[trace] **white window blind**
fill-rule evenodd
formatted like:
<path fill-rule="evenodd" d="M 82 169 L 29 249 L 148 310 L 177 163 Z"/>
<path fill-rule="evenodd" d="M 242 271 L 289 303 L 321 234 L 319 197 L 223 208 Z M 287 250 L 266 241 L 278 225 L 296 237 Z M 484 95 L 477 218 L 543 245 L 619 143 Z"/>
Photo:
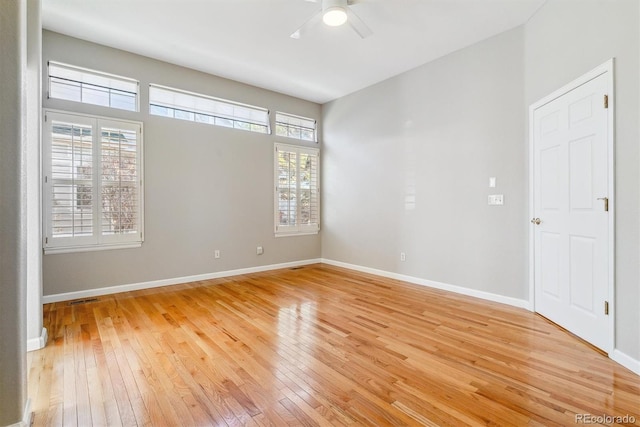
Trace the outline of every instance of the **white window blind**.
<path fill-rule="evenodd" d="M 49 87 L 49 97 L 132 111 L 138 111 L 138 102 L 139 84 L 137 80 L 105 73 L 98 71 L 50 61 L 48 65 Z"/>
<path fill-rule="evenodd" d="M 140 246 L 143 239 L 142 135 L 142 124 L 59 112 L 45 111 L 43 170 L 45 178 L 44 193 L 45 240 L 44 246 L 46 253 L 101 249 L 106 248 Z"/>
<path fill-rule="evenodd" d="M 317 142 L 316 121 L 313 119 L 303 117 L 281 112 L 276 112 L 276 135 L 307 141 Z"/>
<path fill-rule="evenodd" d="M 193 93 L 172 88 L 151 84 L 150 89 L 150 114 L 232 128 L 266 134 L 270 133 L 269 120 L 269 111 L 264 108 L 238 103 L 201 94 Z"/>
<path fill-rule="evenodd" d="M 320 205 L 319 182 L 320 176 L 319 153 L 318 149 L 281 144 L 275 143 L 275 235 L 309 234 L 318 232 L 320 221 Z"/>

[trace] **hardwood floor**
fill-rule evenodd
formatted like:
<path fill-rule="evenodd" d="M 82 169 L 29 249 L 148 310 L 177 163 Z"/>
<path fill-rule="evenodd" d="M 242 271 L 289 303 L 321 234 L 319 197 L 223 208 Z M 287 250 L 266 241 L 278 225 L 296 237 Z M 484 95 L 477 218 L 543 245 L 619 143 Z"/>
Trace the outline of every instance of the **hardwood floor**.
<path fill-rule="evenodd" d="M 408 425 L 575 425 L 577 414 L 635 417 L 634 425 L 640 425 L 640 378 L 543 318 L 525 310 L 324 265 L 303 267 L 99 297 L 99 301 L 70 305 L 68 301 L 44 306 L 44 322 L 50 334 L 47 348 L 29 353 L 29 392 L 34 412 L 34 425 L 153 425 L 223 426 Z"/>

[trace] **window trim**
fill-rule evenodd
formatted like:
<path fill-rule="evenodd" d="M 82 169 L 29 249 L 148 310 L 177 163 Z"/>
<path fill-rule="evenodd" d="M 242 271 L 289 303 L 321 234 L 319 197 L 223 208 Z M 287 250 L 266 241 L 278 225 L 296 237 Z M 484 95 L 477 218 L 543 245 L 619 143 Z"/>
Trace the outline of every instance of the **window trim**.
<path fill-rule="evenodd" d="M 47 98 L 96 106 L 118 110 L 136 112 L 140 112 L 140 84 L 139 80 L 132 78 L 74 65 L 69 64 L 57 61 L 49 60 L 47 63 Z M 136 88 L 135 92 L 127 91 L 111 87 L 88 83 L 78 80 L 69 80 L 80 84 L 81 94 L 83 85 L 108 89 L 133 94 L 135 99 L 135 105 L 133 110 L 122 108 L 112 106 L 110 101 L 108 105 L 104 105 L 82 101 L 78 101 L 65 98 L 54 97 L 51 95 L 52 91 L 52 77 L 61 79 L 61 77 L 51 75 L 50 69 L 51 65 L 57 66 L 102 77 L 114 79 L 124 82 L 135 84 Z"/>
<path fill-rule="evenodd" d="M 274 142 L 274 149 L 274 233 L 275 237 L 280 237 L 310 235 L 314 235 L 320 233 L 321 215 L 321 202 L 320 183 L 321 175 L 320 152 L 320 148 Z M 296 194 L 299 194 L 299 185 L 300 181 L 299 176 L 299 154 L 307 154 L 316 156 L 317 182 L 315 187 L 318 216 L 317 223 L 306 225 L 296 224 L 293 226 L 281 226 L 278 220 L 279 216 L 279 160 L 278 151 L 283 151 L 294 152 L 297 154 L 296 167 Z M 296 218 L 300 218 L 300 205 L 296 204 Z"/>
<path fill-rule="evenodd" d="M 262 107 L 216 97 L 204 94 L 153 83 L 149 83 L 149 114 L 155 116 L 188 121 L 195 123 L 211 125 L 225 128 L 241 130 L 259 134 L 268 135 L 272 133 L 270 121 L 270 113 L 269 109 Z M 262 113 L 266 115 L 266 120 L 263 122 L 245 120 L 241 117 L 233 115 L 226 116 L 212 111 L 207 112 L 202 110 L 180 108 L 176 105 L 163 105 L 152 102 L 152 91 L 154 88 L 164 91 L 188 96 L 197 99 L 201 99 L 225 104 L 231 107 L 242 107 L 257 112 Z M 194 118 L 197 116 L 204 116 L 215 119 L 228 120 L 232 122 L 234 126 L 228 126 L 223 125 L 206 121 L 199 121 Z M 152 107 L 164 108 L 169 109 L 174 111 L 173 117 L 152 112 Z M 267 130 L 263 132 L 235 126 L 238 123 L 244 123 L 249 125 L 262 126 Z M 194 119 L 175 117 L 175 111 L 179 111 L 193 115 Z"/>
<path fill-rule="evenodd" d="M 142 247 L 145 237 L 144 222 L 144 122 L 52 109 L 43 109 L 42 155 L 42 173 L 43 177 L 42 204 L 43 249 L 45 254 L 51 254 L 94 251 Z M 137 132 L 136 149 L 137 180 L 135 184 L 138 189 L 138 225 L 136 233 L 117 236 L 103 235 L 101 220 L 102 207 L 99 202 L 92 224 L 94 232 L 91 236 L 53 238 L 51 217 L 52 213 L 52 185 L 54 181 L 50 176 L 52 172 L 51 155 L 52 137 L 52 124 L 54 120 L 62 120 L 73 121 L 78 124 L 92 125 L 92 145 L 98 149 L 92 155 L 92 161 L 95 166 L 96 157 L 100 160 L 101 129 L 117 126 L 126 126 Z M 98 195 L 102 186 L 100 176 L 97 172 L 91 179 Z"/>

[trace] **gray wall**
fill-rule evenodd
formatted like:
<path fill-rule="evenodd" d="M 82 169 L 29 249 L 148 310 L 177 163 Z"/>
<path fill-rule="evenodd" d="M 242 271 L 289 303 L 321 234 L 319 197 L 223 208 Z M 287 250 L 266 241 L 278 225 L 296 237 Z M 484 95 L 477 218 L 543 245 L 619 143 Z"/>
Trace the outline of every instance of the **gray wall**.
<path fill-rule="evenodd" d="M 26 201 L 22 196 L 26 187 L 25 171 L 22 165 L 25 157 L 25 146 L 23 142 L 25 109 L 23 80 L 26 72 L 26 1 L 10 1 L 2 4 L 0 8 L 0 81 L 0 164 L 0 250 L 0 301 L 2 305 L 0 320 L 0 426 L 9 425 L 22 420 L 26 399 L 26 225 L 23 219 Z"/>
<path fill-rule="evenodd" d="M 320 119 L 321 106 L 309 102 L 121 51 L 46 31 L 43 35 L 43 63 L 54 60 L 139 79 L 141 83 L 141 112 L 134 113 L 46 98 L 42 101 L 45 108 L 70 110 L 144 122 L 145 190 L 145 241 L 142 248 L 66 254 L 45 255 L 43 263 L 44 295 L 48 295 L 118 285 L 135 283 L 316 258 L 320 257 L 320 239 L 319 235 L 275 238 L 273 232 L 273 141 L 296 143 L 283 138 L 148 115 L 148 84 L 152 82 L 268 108 Z M 264 245 L 265 255 L 256 256 L 256 245 Z M 214 259 L 214 249 L 221 249 L 221 259 Z"/>
<path fill-rule="evenodd" d="M 640 361 L 640 280 L 639 143 L 638 111 L 639 75 L 639 4 L 637 0 L 549 0 L 527 24 L 323 106 L 324 139 L 323 156 L 323 209 L 322 256 L 330 259 L 528 300 L 528 158 L 527 125 L 529 105 L 615 56 L 616 60 L 616 320 L 616 349 Z M 504 207 L 487 207 L 487 194 L 505 194 Z M 497 176 L 497 189 L 486 188 L 489 176 Z M 407 253 L 406 263 L 399 260 L 401 250 Z"/>
<path fill-rule="evenodd" d="M 559 88 L 611 58 L 615 58 L 615 115 L 615 167 L 616 227 L 615 240 L 616 262 L 615 270 L 616 282 L 616 348 L 640 361 L 640 252 L 640 207 L 639 202 L 640 186 L 639 121 L 639 85 L 640 79 L 639 56 L 640 47 L 639 18 L 639 2 L 635 0 L 551 0 L 526 24 L 525 61 L 526 101 L 528 105 Z"/>
<path fill-rule="evenodd" d="M 527 268 L 527 208 L 524 116 L 523 28 L 510 31 L 323 106 L 324 139 L 323 156 L 323 257 L 330 259 L 522 299 L 528 299 Z M 504 194 L 505 206 L 487 206 L 488 194 Z M 488 188 L 489 177 L 497 177 L 497 188 Z M 400 262 L 400 251 L 406 252 L 406 262 Z"/>

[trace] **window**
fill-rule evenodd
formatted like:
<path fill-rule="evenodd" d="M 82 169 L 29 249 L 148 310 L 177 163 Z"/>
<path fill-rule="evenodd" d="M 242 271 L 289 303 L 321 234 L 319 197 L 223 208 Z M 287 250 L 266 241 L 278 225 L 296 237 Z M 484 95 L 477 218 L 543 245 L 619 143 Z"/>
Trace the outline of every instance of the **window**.
<path fill-rule="evenodd" d="M 45 252 L 50 253 L 140 246 L 143 240 L 142 123 L 49 111 L 45 111 L 43 165 L 45 182 L 44 187 Z"/>
<path fill-rule="evenodd" d="M 266 134 L 270 133 L 269 122 L 269 111 L 263 108 L 244 104 L 157 85 L 150 85 L 150 114 L 167 117 L 197 122 Z"/>
<path fill-rule="evenodd" d="M 49 81 L 49 97 L 109 107 L 131 111 L 138 111 L 138 99 L 139 85 L 138 81 L 128 78 L 50 61 L 48 65 Z"/>
<path fill-rule="evenodd" d="M 319 176 L 319 149 L 301 147 L 275 143 L 275 235 L 310 234 L 319 232 L 320 217 Z"/>
<path fill-rule="evenodd" d="M 314 119 L 302 117 L 280 112 L 276 112 L 276 135 L 307 141 L 317 142 L 316 126 L 316 122 Z"/>

